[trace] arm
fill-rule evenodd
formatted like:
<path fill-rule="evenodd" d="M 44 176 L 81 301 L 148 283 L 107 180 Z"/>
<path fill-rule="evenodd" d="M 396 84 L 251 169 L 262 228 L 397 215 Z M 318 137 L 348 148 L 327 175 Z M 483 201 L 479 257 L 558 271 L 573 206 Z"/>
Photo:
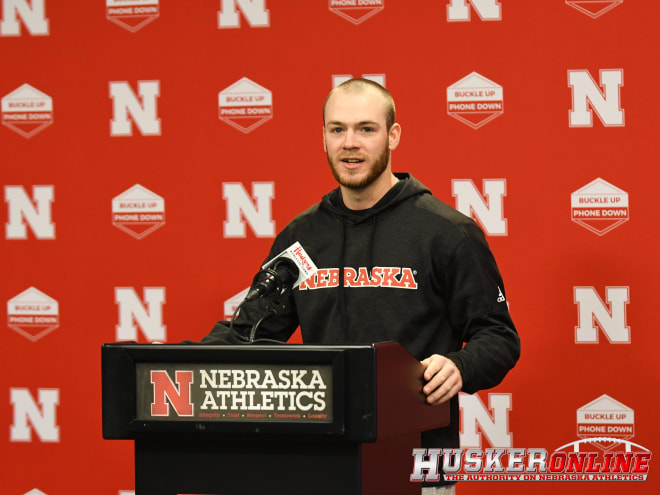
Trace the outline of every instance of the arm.
<path fill-rule="evenodd" d="M 520 353 L 520 340 L 510 316 L 504 294 L 504 286 L 493 256 L 481 231 L 473 221 L 463 225 L 464 237 L 457 245 L 444 269 L 445 277 L 445 290 L 453 332 L 459 333 L 465 345 L 459 350 L 448 352 L 443 356 L 435 354 L 421 362 L 427 367 L 425 372 L 427 401 L 433 404 L 442 403 L 457 394 L 460 390 L 471 393 L 498 385 L 518 360 Z"/>

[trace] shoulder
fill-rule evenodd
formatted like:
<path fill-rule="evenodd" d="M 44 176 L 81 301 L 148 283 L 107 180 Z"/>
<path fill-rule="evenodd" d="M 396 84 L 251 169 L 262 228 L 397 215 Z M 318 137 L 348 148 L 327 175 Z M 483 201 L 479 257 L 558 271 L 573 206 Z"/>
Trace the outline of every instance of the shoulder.
<path fill-rule="evenodd" d="M 310 223 L 317 222 L 322 215 L 321 203 L 316 203 L 298 214 L 287 224 L 283 231 L 295 231 L 302 228 L 307 228 Z"/>
<path fill-rule="evenodd" d="M 328 216 L 323 212 L 323 208 L 320 207 L 320 203 L 317 203 L 298 214 L 279 232 L 274 243 L 275 248 L 278 249 L 283 246 L 287 247 L 293 243 L 304 238 L 308 238 L 311 233 L 323 228 L 327 224 L 328 220 L 322 217 Z"/>
<path fill-rule="evenodd" d="M 433 229 L 439 234 L 452 240 L 457 243 L 469 238 L 483 238 L 483 232 L 474 220 L 454 208 L 431 194 L 424 194 L 411 199 L 411 206 L 415 211 L 415 215 L 419 217 L 429 228 Z"/>

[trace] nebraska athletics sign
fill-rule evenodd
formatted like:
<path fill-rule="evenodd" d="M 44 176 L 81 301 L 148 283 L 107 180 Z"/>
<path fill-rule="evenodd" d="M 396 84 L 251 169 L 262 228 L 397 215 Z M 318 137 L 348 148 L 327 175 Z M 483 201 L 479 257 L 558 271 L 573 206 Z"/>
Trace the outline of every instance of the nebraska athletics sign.
<path fill-rule="evenodd" d="M 137 420 L 145 420 L 267 422 L 314 422 L 329 423 L 333 422 L 332 405 L 332 365 L 292 365 L 228 364 L 218 365 L 204 364 L 138 363 L 136 371 L 137 389 Z"/>

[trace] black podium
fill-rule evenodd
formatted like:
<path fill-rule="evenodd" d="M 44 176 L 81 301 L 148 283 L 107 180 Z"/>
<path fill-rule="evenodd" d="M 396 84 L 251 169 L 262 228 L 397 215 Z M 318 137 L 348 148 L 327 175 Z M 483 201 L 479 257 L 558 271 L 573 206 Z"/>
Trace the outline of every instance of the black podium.
<path fill-rule="evenodd" d="M 102 348 L 103 434 L 105 439 L 131 439 L 135 441 L 136 495 L 321 495 L 420 494 L 420 485 L 409 481 L 413 463 L 412 449 L 421 447 L 419 432 L 449 424 L 449 405 L 427 406 L 422 390 L 422 365 L 395 342 L 370 345 L 338 346 L 283 345 L 279 346 L 241 346 L 106 344 Z"/>

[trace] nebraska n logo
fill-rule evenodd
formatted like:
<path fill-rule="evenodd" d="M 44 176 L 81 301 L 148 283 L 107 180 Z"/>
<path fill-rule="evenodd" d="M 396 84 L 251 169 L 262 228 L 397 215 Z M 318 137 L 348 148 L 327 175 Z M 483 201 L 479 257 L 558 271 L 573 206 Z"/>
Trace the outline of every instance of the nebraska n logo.
<path fill-rule="evenodd" d="M 56 418 L 57 407 L 59 403 L 59 389 L 38 388 L 38 398 L 36 402 L 29 390 L 25 388 L 10 388 L 10 402 L 13 406 L 13 423 L 10 427 L 10 442 L 31 442 L 33 429 L 42 442 L 60 442 L 60 430 Z"/>
<path fill-rule="evenodd" d="M 493 236 L 508 235 L 507 220 L 503 215 L 503 198 L 506 194 L 506 179 L 483 179 L 483 185 L 484 193 L 487 198 L 487 203 L 474 184 L 471 179 L 453 179 L 452 184 L 452 194 L 456 199 L 456 209 L 465 215 L 478 220 L 488 235 Z"/>
<path fill-rule="evenodd" d="M 226 219 L 223 224 L 223 237 L 228 238 L 246 238 L 245 220 L 249 223 L 256 237 L 275 237 L 275 223 L 272 219 L 271 201 L 274 196 L 274 184 L 270 182 L 252 182 L 252 198 L 247 192 L 242 183 L 229 183 L 223 183 L 223 199 L 226 200 L 227 212 Z"/>
<path fill-rule="evenodd" d="M 5 188 L 5 200 L 8 204 L 8 221 L 5 225 L 5 233 L 6 239 L 28 239 L 28 233 L 27 226 L 29 226 L 36 239 L 55 239 L 55 225 L 52 219 L 52 204 L 54 200 L 54 185 L 36 185 L 32 187 L 32 197 L 30 197 L 22 186 L 8 185 Z"/>
<path fill-rule="evenodd" d="M 578 325 L 575 329 L 575 343 L 599 343 L 599 335 L 596 322 L 601 329 L 610 343 L 618 343 L 627 344 L 631 343 L 630 328 L 627 324 L 626 306 L 629 302 L 629 286 L 621 287 L 606 287 L 606 294 L 607 306 L 603 301 L 594 287 L 574 287 L 574 300 L 578 307 Z"/>
<path fill-rule="evenodd" d="M 138 81 L 138 93 L 141 99 L 137 98 L 128 82 L 122 81 L 110 82 L 110 97 L 113 102 L 113 115 L 110 132 L 110 136 L 133 136 L 133 128 L 129 119 L 129 114 L 142 135 L 152 136 L 161 135 L 161 121 L 157 116 L 157 99 L 160 95 L 160 81 Z"/>
<path fill-rule="evenodd" d="M 269 27 L 270 23 L 269 11 L 266 9 L 265 0 L 220 0 L 221 9 L 218 14 L 218 28 L 241 28 L 241 21 L 238 11 L 239 9 L 247 21 L 250 27 Z"/>
<path fill-rule="evenodd" d="M 133 287 L 115 287 L 115 301 L 118 306 L 119 322 L 116 328 L 116 340 L 137 340 L 137 323 L 149 341 L 166 341 L 166 327 L 163 323 L 163 306 L 165 302 L 165 287 L 145 287 L 143 291 L 143 298 L 146 303 L 146 308 Z"/>
<path fill-rule="evenodd" d="M 2 6 L 2 21 L 0 21 L 0 36 L 21 36 L 21 26 L 18 19 L 20 17 L 27 31 L 33 36 L 49 35 L 49 21 L 45 16 L 45 0 L 32 0 L 28 4 L 28 0 L 1 0 Z"/>
<path fill-rule="evenodd" d="M 482 444 L 482 438 L 477 430 L 477 426 L 488 439 L 492 447 L 502 447 L 507 448 L 513 445 L 512 436 L 509 426 L 509 412 L 512 408 L 512 394 L 488 393 L 488 407 L 487 409 L 477 394 L 470 395 L 463 393 L 459 393 L 459 400 L 461 415 L 461 425 L 460 442 L 461 446 L 466 446 L 480 448 Z"/>
<path fill-rule="evenodd" d="M 384 87 L 386 87 L 385 81 L 387 76 L 384 74 L 362 74 L 361 78 L 365 79 L 370 80 L 379 84 Z M 339 74 L 337 75 L 332 75 L 332 87 L 334 88 L 346 81 L 347 81 L 353 78 L 353 75 L 349 74 Z"/>
<path fill-rule="evenodd" d="M 470 4 L 482 21 L 502 21 L 502 8 L 499 0 L 449 0 L 447 7 L 447 21 L 452 22 L 466 22 L 471 20 L 471 13 Z"/>
<path fill-rule="evenodd" d="M 624 112 L 621 106 L 621 100 L 620 89 L 623 85 L 623 69 L 599 70 L 600 86 L 596 83 L 588 70 L 568 70 L 568 84 L 571 89 L 572 97 L 572 108 L 569 112 L 569 127 L 593 127 L 593 122 L 592 110 L 594 110 L 604 126 L 609 127 L 624 127 Z"/>
<path fill-rule="evenodd" d="M 177 416 L 194 416 L 194 406 L 191 401 L 191 386 L 193 382 L 193 372 L 180 370 L 175 371 L 175 376 L 176 386 L 172 381 L 166 370 L 151 370 L 151 383 L 153 386 L 154 399 L 151 405 L 151 416 L 169 416 L 170 410 L 168 402 L 171 403 Z"/>

